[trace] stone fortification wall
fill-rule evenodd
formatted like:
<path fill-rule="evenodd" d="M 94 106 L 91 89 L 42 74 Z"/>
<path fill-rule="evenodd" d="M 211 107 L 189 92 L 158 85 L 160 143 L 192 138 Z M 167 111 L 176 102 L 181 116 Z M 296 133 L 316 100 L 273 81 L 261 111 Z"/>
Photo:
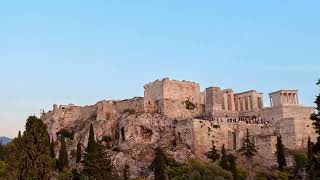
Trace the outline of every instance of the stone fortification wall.
<path fill-rule="evenodd" d="M 145 91 L 144 94 L 144 108 L 145 112 L 156 113 L 160 113 L 168 116 L 173 118 L 178 117 L 192 117 L 199 116 L 203 114 L 204 108 L 201 104 L 201 99 L 200 88 L 199 84 L 193 82 L 187 81 L 181 81 L 171 80 L 167 78 L 155 81 L 144 86 Z"/>
<path fill-rule="evenodd" d="M 250 133 L 253 137 L 260 154 L 265 155 L 269 155 L 275 152 L 269 150 L 274 148 L 275 143 L 273 138 L 274 134 L 275 128 L 269 125 L 262 123 L 256 123 L 248 124 L 244 122 L 240 122 L 236 123 L 231 122 L 226 118 L 222 118 L 218 121 L 212 121 L 197 119 L 193 119 L 185 120 L 181 122 L 177 125 L 176 132 L 176 136 L 182 141 L 191 146 L 192 151 L 194 152 L 197 157 L 202 157 L 203 159 L 205 153 L 209 151 L 213 143 L 220 150 L 224 143 L 226 150 L 233 151 L 241 148 L 242 141 L 246 134 L 246 129 L 248 128 Z M 266 150 L 266 146 L 271 148 Z"/>

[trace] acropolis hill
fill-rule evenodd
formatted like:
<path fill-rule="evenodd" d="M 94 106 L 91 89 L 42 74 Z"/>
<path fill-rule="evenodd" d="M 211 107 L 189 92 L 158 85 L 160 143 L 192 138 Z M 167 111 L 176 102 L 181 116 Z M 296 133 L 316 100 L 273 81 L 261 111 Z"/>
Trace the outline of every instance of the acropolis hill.
<path fill-rule="evenodd" d="M 316 111 L 311 107 L 304 107 L 299 103 L 298 90 L 280 90 L 269 94 L 271 107 L 264 107 L 263 94 L 253 90 L 242 92 L 235 92 L 231 89 L 222 89 L 218 87 L 207 87 L 204 92 L 200 92 L 200 84 L 193 82 L 172 80 L 165 78 L 144 85 L 144 97 L 136 97 L 132 99 L 117 101 L 100 101 L 94 105 L 81 107 L 73 105 L 54 105 L 53 110 L 43 114 L 42 119 L 47 125 L 50 136 L 55 139 L 63 132 L 70 135 L 67 142 L 69 152 L 75 151 L 78 141 L 85 145 L 88 137 L 89 126 L 92 122 L 96 133 L 96 139 L 100 140 L 105 136 L 110 135 L 113 139 L 110 151 L 114 164 L 120 172 L 126 163 L 130 165 L 130 172 L 133 177 L 152 177 L 152 172 L 147 168 L 154 157 L 154 149 L 160 145 L 170 156 L 180 162 L 187 162 L 192 159 L 198 159 L 207 160 L 205 154 L 214 145 L 219 149 L 224 145 L 229 152 L 237 154 L 235 150 L 240 148 L 247 129 L 253 137 L 258 153 L 254 160 L 267 168 L 276 165 L 275 154 L 276 135 L 281 135 L 286 148 L 290 150 L 298 150 L 305 149 L 309 136 L 314 142 L 316 135 L 309 116 Z"/>

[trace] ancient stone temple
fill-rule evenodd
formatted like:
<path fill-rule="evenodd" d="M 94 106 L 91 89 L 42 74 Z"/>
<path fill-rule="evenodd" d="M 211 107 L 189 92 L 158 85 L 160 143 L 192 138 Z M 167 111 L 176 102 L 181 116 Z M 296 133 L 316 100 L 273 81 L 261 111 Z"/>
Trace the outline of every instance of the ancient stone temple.
<path fill-rule="evenodd" d="M 127 163 L 134 169 L 131 173 L 137 176 L 147 176 L 148 170 L 144 169 L 153 159 L 155 147 L 161 146 L 178 161 L 184 162 L 195 158 L 206 159 L 205 154 L 213 144 L 220 149 L 224 144 L 228 151 L 233 152 L 240 148 L 247 129 L 249 130 L 259 153 L 259 162 L 271 165 L 275 163 L 275 152 L 276 136 L 281 135 L 286 148 L 294 150 L 306 148 L 308 137 L 315 141 L 316 135 L 309 116 L 316 111 L 311 107 L 305 107 L 299 103 L 298 90 L 280 90 L 269 94 L 270 102 L 270 107 L 265 106 L 263 100 L 263 94 L 253 90 L 242 92 L 236 92 L 231 89 L 224 89 L 216 86 L 208 87 L 202 93 L 198 83 L 187 81 L 179 81 L 166 78 L 144 85 L 144 97 L 136 97 L 132 99 L 117 101 L 100 101 L 94 105 L 81 107 L 72 104 L 59 106 L 55 105 L 52 111 L 43 114 L 42 119 L 48 126 L 48 131 L 52 138 L 56 139 L 62 129 L 72 132 L 74 136 L 69 141 L 69 150 L 75 148 L 78 141 L 86 144 L 90 122 L 94 124 L 97 139 L 110 134 L 113 138 L 113 146 L 119 149 L 113 156 L 119 170 Z"/>

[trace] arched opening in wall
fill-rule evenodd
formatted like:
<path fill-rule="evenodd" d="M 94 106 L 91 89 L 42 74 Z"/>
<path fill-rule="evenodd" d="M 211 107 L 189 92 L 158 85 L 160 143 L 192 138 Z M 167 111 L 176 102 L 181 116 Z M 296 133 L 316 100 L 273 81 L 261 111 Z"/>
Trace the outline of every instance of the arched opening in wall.
<path fill-rule="evenodd" d="M 121 128 L 121 133 L 122 141 L 126 141 L 125 140 L 124 127 Z"/>

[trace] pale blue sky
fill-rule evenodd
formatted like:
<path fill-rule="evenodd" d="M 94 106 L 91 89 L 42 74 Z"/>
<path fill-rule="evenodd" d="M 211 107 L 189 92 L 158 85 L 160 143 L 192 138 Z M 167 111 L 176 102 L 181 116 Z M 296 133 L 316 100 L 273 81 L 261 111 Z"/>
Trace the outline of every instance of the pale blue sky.
<path fill-rule="evenodd" d="M 81 105 L 92 104 L 103 99 L 120 99 L 143 95 L 143 84 L 167 76 L 180 80 L 184 79 L 199 82 L 202 88 L 215 85 L 240 91 L 255 89 L 264 93 L 266 99 L 269 92 L 284 88 L 300 89 L 301 103 L 313 106 L 314 97 L 318 90 L 315 83 L 320 74 L 320 1 L 281 1 L 277 0 L 261 1 L 175 1 L 171 0 L 153 1 L 99 1 L 61 0 L 17 1 L 0 1 L 0 135 L 15 136 L 18 130 L 23 129 L 27 116 L 39 113 L 40 109 L 50 110 L 53 104 L 61 104 L 72 103 Z"/>

